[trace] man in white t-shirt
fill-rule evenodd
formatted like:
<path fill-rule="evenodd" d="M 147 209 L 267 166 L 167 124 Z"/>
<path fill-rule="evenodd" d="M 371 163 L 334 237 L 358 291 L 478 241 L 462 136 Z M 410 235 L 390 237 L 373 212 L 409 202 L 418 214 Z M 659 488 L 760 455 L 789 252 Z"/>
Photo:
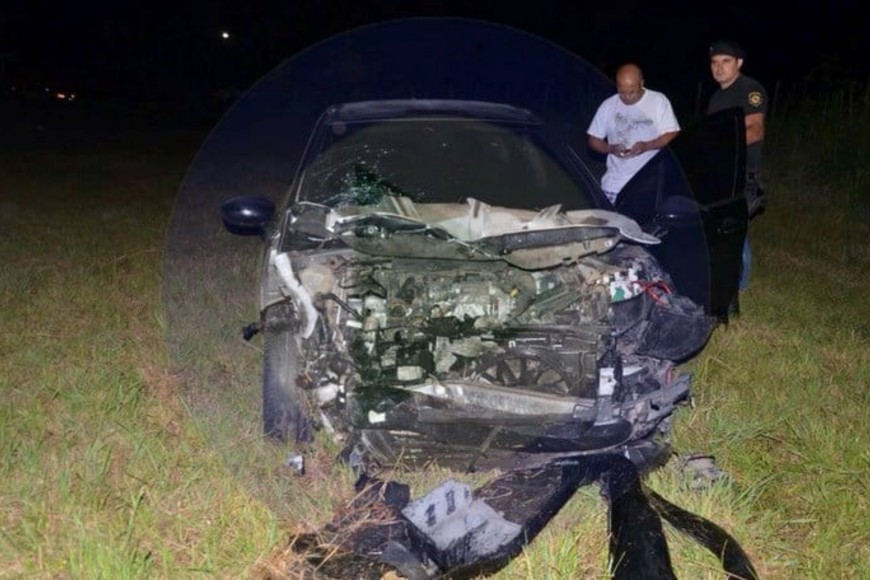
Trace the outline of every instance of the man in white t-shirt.
<path fill-rule="evenodd" d="M 661 149 L 668 145 L 679 133 L 680 127 L 667 97 L 662 93 L 644 88 L 642 72 L 636 64 L 625 64 L 618 69 L 616 76 L 617 93 L 601 103 L 587 131 L 589 148 L 606 155 L 606 171 L 601 180 L 601 186 L 610 201 L 614 203 L 625 184 Z"/>

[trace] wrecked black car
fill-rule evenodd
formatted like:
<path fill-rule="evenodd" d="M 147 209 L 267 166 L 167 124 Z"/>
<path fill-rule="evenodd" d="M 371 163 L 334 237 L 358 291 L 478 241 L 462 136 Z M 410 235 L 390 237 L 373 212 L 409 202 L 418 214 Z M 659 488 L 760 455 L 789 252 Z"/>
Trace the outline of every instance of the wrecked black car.
<path fill-rule="evenodd" d="M 334 106 L 321 117 L 287 201 L 270 231 L 272 205 L 258 198 L 237 198 L 224 204 L 224 221 L 233 232 L 269 231 L 263 263 L 260 300 L 264 335 L 263 418 L 267 435 L 297 441 L 311 440 L 313 429 L 324 429 L 346 443 L 348 457 L 390 464 L 398 459 L 421 465 L 433 460 L 465 469 L 530 466 L 563 454 L 618 449 L 656 454 L 655 436 L 665 433 L 675 405 L 688 399 L 690 379 L 673 368 L 703 347 L 715 320 L 700 306 L 682 294 L 648 249 L 662 242 L 627 217 L 603 207 L 594 179 L 530 112 L 505 105 L 460 101 L 382 101 Z"/>
<path fill-rule="evenodd" d="M 330 547 L 322 547 L 326 532 L 299 543 L 322 572 L 340 577 L 362 560 L 397 570 L 409 578 L 469 577 L 499 569 L 523 548 L 581 485 L 599 482 L 611 506 L 611 550 L 615 555 L 614 577 L 631 578 L 649 568 L 671 570 L 659 516 L 695 537 L 721 558 L 726 570 L 752 578 L 754 571 L 739 546 L 721 529 L 640 488 L 640 475 L 667 461 L 669 424 L 676 407 L 690 398 L 690 377 L 676 368 L 704 347 L 731 286 L 713 296 L 711 282 L 731 261 L 719 259 L 719 273 L 690 266 L 713 263 L 710 252 L 733 251 L 738 244 L 705 243 L 704 233 L 723 212 L 705 212 L 699 199 L 680 195 L 637 193 L 652 177 L 674 171 L 672 158 L 651 161 L 625 194 L 624 211 L 609 205 L 590 169 L 531 112 L 503 104 L 449 100 L 401 100 L 349 103 L 330 107 L 318 121 L 284 205 L 278 212 L 270 201 L 257 197 L 232 198 L 222 205 L 223 224 L 234 234 L 261 234 L 266 241 L 259 287 L 261 320 L 246 329 L 246 337 L 263 331 L 263 429 L 267 436 L 296 443 L 310 442 L 319 429 L 343 444 L 342 458 L 361 472 L 360 488 L 381 489 L 366 496 L 392 514 L 383 523 L 336 523 Z M 420 467 L 434 462 L 464 472 L 496 469 L 505 474 L 477 491 L 450 481 L 414 503 L 403 485 L 369 477 L 380 466 Z M 647 207 L 652 199 L 660 209 L 632 220 L 630 209 Z M 325 561 L 318 553 L 347 555 Z"/>

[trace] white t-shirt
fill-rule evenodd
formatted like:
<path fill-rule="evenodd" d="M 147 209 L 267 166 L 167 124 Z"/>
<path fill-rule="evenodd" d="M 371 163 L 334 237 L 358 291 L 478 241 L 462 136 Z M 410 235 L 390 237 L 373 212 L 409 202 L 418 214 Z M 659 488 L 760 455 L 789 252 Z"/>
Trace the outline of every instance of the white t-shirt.
<path fill-rule="evenodd" d="M 590 124 L 587 133 L 601 139 L 606 139 L 609 144 L 621 144 L 627 149 L 639 141 L 650 141 L 667 132 L 679 131 L 680 127 L 667 97 L 662 93 L 645 88 L 639 101 L 631 105 L 624 104 L 617 93 L 603 101 Z M 611 154 L 607 155 L 606 164 L 607 168 L 600 185 L 612 202 L 624 186 L 659 150 L 651 150 L 629 158 L 622 158 Z"/>

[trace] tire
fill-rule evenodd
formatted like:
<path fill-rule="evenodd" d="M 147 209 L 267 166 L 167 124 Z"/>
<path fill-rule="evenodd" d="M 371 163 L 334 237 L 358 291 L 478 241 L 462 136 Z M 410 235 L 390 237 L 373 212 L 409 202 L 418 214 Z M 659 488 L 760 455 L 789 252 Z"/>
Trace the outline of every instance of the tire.
<path fill-rule="evenodd" d="M 296 317 L 290 304 L 282 303 L 270 307 L 266 310 L 264 318 L 264 357 L 262 398 L 263 428 L 265 436 L 287 442 L 309 442 L 313 440 L 312 425 L 310 418 L 306 412 L 307 407 L 305 393 L 297 384 L 297 378 L 300 368 L 301 355 L 296 336 L 298 325 Z"/>

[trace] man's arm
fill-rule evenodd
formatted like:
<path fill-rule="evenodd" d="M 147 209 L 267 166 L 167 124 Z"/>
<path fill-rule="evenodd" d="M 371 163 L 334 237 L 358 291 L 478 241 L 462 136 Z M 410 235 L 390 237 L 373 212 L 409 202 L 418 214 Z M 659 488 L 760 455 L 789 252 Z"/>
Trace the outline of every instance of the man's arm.
<path fill-rule="evenodd" d="M 749 145 L 762 141 L 764 138 L 765 129 L 764 124 L 764 113 L 759 112 L 745 115 L 745 130 L 746 144 Z"/>
<path fill-rule="evenodd" d="M 588 135 L 588 146 L 595 151 L 602 154 L 619 154 L 623 149 L 621 145 L 615 144 L 609 144 L 606 140 L 592 135 Z"/>
<path fill-rule="evenodd" d="M 629 151 L 628 156 L 633 156 L 648 151 L 661 149 L 667 146 L 679 133 L 679 131 L 670 131 L 660 135 L 655 139 L 648 141 L 639 141 L 632 145 L 631 149 Z"/>

